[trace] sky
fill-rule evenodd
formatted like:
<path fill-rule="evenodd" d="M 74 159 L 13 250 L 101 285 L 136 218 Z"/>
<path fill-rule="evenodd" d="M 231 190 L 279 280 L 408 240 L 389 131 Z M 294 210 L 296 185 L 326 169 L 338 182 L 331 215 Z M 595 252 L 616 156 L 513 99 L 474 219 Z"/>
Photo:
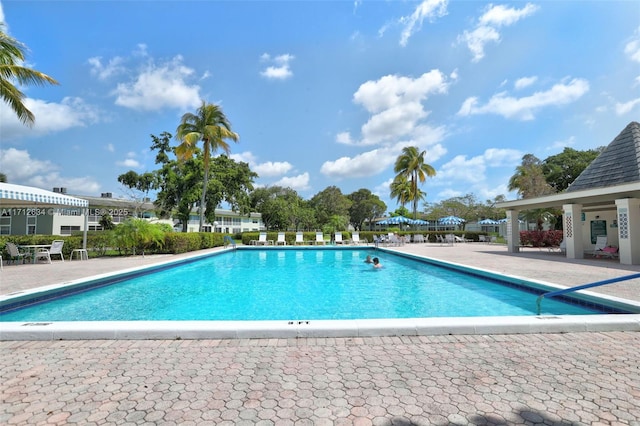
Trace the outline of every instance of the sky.
<path fill-rule="evenodd" d="M 380 197 L 392 212 L 399 204 L 388 195 L 395 161 L 404 146 L 417 146 L 437 173 L 422 185 L 428 204 L 472 193 L 481 203 L 501 195 L 514 200 L 518 194 L 508 191 L 508 181 L 526 153 L 543 160 L 570 147 L 581 151 L 608 145 L 631 121 L 640 121 L 640 1 L 517 1 L 497 2 L 440 0 L 410 1 L 55 1 L 1 0 L 0 17 L 6 33 L 28 46 L 25 65 L 54 77 L 60 85 L 22 87 L 26 106 L 37 116 L 34 127 L 23 126 L 4 102 L 0 102 L 0 169 L 11 183 L 45 188 L 66 187 L 69 194 L 97 196 L 105 191 L 124 198 L 129 194 L 116 178 L 130 169 L 140 173 L 156 170 L 150 135 L 174 134 L 183 114 L 196 111 L 203 101 L 220 105 L 240 139 L 231 144 L 231 158 L 246 162 L 258 175 L 255 185 L 293 187 L 305 200 L 334 184 L 346 195 L 365 187 Z"/>

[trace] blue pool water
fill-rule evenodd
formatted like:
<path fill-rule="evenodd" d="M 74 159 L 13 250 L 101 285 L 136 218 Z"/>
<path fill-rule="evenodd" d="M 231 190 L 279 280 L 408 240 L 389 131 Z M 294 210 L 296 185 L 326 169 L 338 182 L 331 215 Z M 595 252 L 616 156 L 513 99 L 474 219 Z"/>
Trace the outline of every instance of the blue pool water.
<path fill-rule="evenodd" d="M 536 294 L 500 284 L 494 281 L 395 255 L 366 249 L 344 250 L 269 250 L 236 250 L 87 291 L 0 314 L 0 321 L 102 321 L 125 320 L 299 320 L 493 316 L 536 315 Z M 601 312 L 551 299 L 544 302 L 542 314 L 597 314 Z M 363 261 L 368 254 L 380 257 L 383 268 L 375 269 Z"/>

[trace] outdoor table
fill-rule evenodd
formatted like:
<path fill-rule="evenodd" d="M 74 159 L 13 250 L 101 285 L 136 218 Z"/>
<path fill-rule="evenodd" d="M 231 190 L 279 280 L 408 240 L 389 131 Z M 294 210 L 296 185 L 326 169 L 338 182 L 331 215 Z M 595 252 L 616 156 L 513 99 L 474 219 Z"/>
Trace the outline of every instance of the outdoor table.
<path fill-rule="evenodd" d="M 35 244 L 31 245 L 18 245 L 18 248 L 26 249 L 31 253 L 32 263 L 35 263 L 35 255 L 38 250 L 42 248 L 46 249 L 50 249 L 51 248 L 51 244 Z"/>

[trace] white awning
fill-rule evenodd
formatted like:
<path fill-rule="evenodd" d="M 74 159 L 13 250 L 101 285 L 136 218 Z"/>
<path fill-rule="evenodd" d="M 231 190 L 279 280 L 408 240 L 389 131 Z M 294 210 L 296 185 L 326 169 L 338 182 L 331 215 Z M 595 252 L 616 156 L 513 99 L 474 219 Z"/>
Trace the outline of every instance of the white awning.
<path fill-rule="evenodd" d="M 55 192 L 45 190 L 38 188 L 26 186 L 4 183 L 0 182 L 0 207 L 31 207 L 35 206 L 46 207 L 67 206 L 88 208 L 88 201 L 83 199 L 78 198 Z"/>

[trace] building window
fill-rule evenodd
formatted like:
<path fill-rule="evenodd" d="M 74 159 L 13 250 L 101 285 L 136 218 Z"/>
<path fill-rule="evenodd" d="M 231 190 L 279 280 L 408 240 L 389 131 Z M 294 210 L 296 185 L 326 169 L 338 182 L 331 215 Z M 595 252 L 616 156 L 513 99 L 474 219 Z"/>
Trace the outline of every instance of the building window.
<path fill-rule="evenodd" d="M 27 216 L 27 225 L 26 234 L 28 235 L 32 235 L 36 234 L 37 216 Z"/>
<path fill-rule="evenodd" d="M 9 212 L 3 212 L 1 217 L 0 218 L 0 235 L 10 235 L 11 233 L 11 216 Z"/>
<path fill-rule="evenodd" d="M 61 226 L 60 233 L 63 235 L 71 235 L 72 232 L 76 231 L 80 231 L 80 226 Z"/>

